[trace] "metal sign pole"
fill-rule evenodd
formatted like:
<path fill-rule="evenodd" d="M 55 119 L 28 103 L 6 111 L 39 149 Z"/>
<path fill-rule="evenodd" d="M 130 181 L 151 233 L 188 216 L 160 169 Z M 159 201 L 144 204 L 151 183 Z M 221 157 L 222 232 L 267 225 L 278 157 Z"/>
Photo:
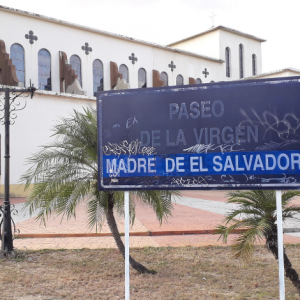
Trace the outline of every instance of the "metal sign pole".
<path fill-rule="evenodd" d="M 125 300 L 129 300 L 130 298 L 130 287 L 129 268 L 129 192 L 125 190 L 124 194 L 125 216 Z"/>
<path fill-rule="evenodd" d="M 277 217 L 277 224 L 278 248 L 278 252 L 279 272 L 279 282 L 280 296 L 280 300 L 284 300 L 285 298 L 285 292 L 284 271 L 284 267 L 283 246 L 283 236 L 282 215 L 282 195 L 281 191 L 276 191 L 276 197 Z"/>

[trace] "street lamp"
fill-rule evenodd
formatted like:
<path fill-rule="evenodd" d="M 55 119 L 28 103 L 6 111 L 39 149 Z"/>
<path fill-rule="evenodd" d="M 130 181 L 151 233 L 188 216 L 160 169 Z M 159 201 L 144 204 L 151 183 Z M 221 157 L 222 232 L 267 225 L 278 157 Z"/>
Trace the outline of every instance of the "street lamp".
<path fill-rule="evenodd" d="M 4 203 L 2 207 L 3 215 L 2 220 L 0 224 L 0 237 L 2 242 L 1 245 L 0 257 L 7 257 L 14 256 L 13 238 L 12 229 L 11 222 L 12 224 L 11 214 L 9 194 L 10 152 L 10 125 L 14 125 L 14 120 L 17 116 L 16 111 L 22 110 L 26 107 L 27 103 L 26 99 L 30 96 L 32 98 L 36 89 L 31 83 L 29 88 L 14 88 L 6 86 L 0 87 L 0 114 L 2 111 L 2 115 L 0 117 L 0 122 L 5 125 L 5 178 Z M 20 97 L 22 98 L 20 102 Z"/>

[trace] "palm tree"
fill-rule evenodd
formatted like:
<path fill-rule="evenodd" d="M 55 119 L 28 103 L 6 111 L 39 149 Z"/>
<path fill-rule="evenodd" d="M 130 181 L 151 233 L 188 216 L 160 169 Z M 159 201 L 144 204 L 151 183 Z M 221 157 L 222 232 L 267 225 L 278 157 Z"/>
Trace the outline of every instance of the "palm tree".
<path fill-rule="evenodd" d="M 229 233 L 238 229 L 244 229 L 240 234 L 232 248 L 234 254 L 234 258 L 242 258 L 247 259 L 251 258 L 256 240 L 265 240 L 265 244 L 267 248 L 274 256 L 276 260 L 278 259 L 277 228 L 276 219 L 277 221 L 276 198 L 275 191 L 271 190 L 254 190 L 250 191 L 235 191 L 229 193 L 228 203 L 234 203 L 240 205 L 230 213 L 225 219 L 226 226 L 220 225 L 217 228 L 217 234 L 220 234 L 220 239 L 222 236 L 225 244 Z M 300 191 L 287 191 L 282 193 L 282 217 L 283 221 L 289 218 L 293 218 L 295 214 L 300 212 L 300 206 L 287 206 L 290 201 L 295 197 L 300 195 Z M 292 265 L 285 252 L 284 248 L 284 267 L 286 276 L 290 279 L 300 295 L 300 281 L 297 273 L 292 267 Z M 234 219 L 239 216 L 241 219 Z"/>
<path fill-rule="evenodd" d="M 87 212 L 89 219 L 89 226 L 100 230 L 105 217 L 120 253 L 125 257 L 125 249 L 115 219 L 114 212 L 124 215 L 124 191 L 113 192 L 99 191 L 98 186 L 97 141 L 97 112 L 92 106 L 88 106 L 83 113 L 74 110 L 69 118 L 62 118 L 53 128 L 55 140 L 47 145 L 41 146 L 38 151 L 29 157 L 28 162 L 32 165 L 21 178 L 21 182 L 25 182 L 25 190 L 33 183 L 34 187 L 30 192 L 24 209 L 29 208 L 30 213 L 38 211 L 37 217 L 45 224 L 48 217 L 53 213 L 70 218 L 75 215 L 76 206 L 82 201 L 87 201 Z M 179 195 L 173 191 L 132 191 L 130 195 L 130 220 L 132 225 L 135 217 L 135 207 L 134 196 L 137 195 L 143 203 L 153 208 L 160 223 L 171 214 L 172 206 L 171 198 L 172 194 Z M 130 257 L 131 266 L 140 273 L 154 273 L 141 264 Z"/>

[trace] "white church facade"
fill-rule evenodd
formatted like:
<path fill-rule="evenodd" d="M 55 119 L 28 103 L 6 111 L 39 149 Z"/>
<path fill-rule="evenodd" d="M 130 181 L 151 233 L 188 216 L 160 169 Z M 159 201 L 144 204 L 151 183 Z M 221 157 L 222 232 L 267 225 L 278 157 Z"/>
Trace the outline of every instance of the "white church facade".
<path fill-rule="evenodd" d="M 0 20 L 3 25 L 0 30 L 0 86 L 29 86 L 31 81 L 39 89 L 32 99 L 28 99 L 26 109 L 18 112 L 15 123 L 11 128 L 11 192 L 17 196 L 24 196 L 23 186 L 18 183 L 20 177 L 28 168 L 26 158 L 40 146 L 50 141 L 51 129 L 60 116 L 68 116 L 73 109 L 80 110 L 89 103 L 96 104 L 95 94 L 101 90 L 146 88 L 181 85 L 215 83 L 224 81 L 300 75 L 300 70 L 289 68 L 268 73 L 262 73 L 262 62 L 261 43 L 267 40 L 223 26 L 217 26 L 191 37 L 164 46 L 71 23 L 11 8 L 0 6 Z M 1 192 L 3 192 L 4 176 L 4 167 L 3 150 L 1 150 Z M 1 145 L 4 145 L 4 126 L 0 126 Z"/>

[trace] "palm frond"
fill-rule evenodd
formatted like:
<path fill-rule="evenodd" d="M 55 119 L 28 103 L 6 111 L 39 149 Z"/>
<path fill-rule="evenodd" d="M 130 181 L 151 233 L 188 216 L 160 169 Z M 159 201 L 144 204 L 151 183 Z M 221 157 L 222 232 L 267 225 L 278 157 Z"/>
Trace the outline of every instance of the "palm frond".
<path fill-rule="evenodd" d="M 270 232 L 276 228 L 277 212 L 275 191 L 271 190 L 263 190 L 241 191 L 237 190 L 229 193 L 228 203 L 233 203 L 239 205 L 234 209 L 228 213 L 224 220 L 225 225 L 218 225 L 215 233 L 220 235 L 219 239 L 223 237 L 223 242 L 226 243 L 228 239 L 228 235 L 235 230 L 239 228 L 246 229 L 239 236 L 232 248 L 234 257 L 237 258 L 249 259 L 251 256 L 256 239 L 257 240 L 267 239 Z M 295 214 L 300 212 L 300 206 L 286 206 L 294 198 L 300 195 L 300 191 L 287 191 L 282 194 L 282 200 L 283 220 L 287 218 L 293 218 Z"/>
<path fill-rule="evenodd" d="M 105 214 L 107 207 L 106 208 L 107 202 L 107 194 L 104 192 L 99 192 L 94 195 L 91 195 L 87 203 L 88 208 L 87 212 L 88 216 L 88 225 L 90 229 L 95 228 L 96 232 L 101 231 L 103 223 L 105 218 Z"/>
<path fill-rule="evenodd" d="M 108 208 L 108 192 L 99 191 L 97 186 L 98 174 L 97 149 L 97 113 L 93 106 L 88 106 L 81 112 L 73 110 L 69 117 L 62 117 L 54 126 L 52 135 L 53 141 L 38 148 L 38 150 L 29 157 L 27 162 L 30 166 L 24 175 L 21 176 L 20 181 L 25 184 L 25 189 L 28 189 L 32 183 L 34 186 L 29 195 L 26 203 L 24 209 L 29 208 L 30 214 L 38 210 L 37 218 L 45 224 L 48 217 L 52 214 L 60 215 L 67 218 L 76 217 L 76 208 L 81 201 L 87 202 L 88 226 L 101 230 L 104 218 Z M 133 225 L 135 218 L 135 202 L 134 195 L 138 195 L 143 202 L 153 208 L 160 223 L 171 214 L 172 207 L 171 196 L 177 193 L 169 191 L 141 191 L 130 193 L 130 220 Z M 121 216 L 124 215 L 124 191 L 115 191 L 113 195 L 114 211 Z"/>

